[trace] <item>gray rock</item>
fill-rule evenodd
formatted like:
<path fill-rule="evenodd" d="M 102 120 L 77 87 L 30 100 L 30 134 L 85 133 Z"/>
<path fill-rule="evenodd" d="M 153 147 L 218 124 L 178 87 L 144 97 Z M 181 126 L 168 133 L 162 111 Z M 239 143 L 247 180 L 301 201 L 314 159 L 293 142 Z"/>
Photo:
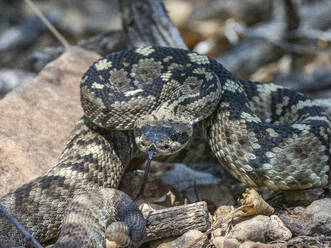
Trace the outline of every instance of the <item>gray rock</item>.
<path fill-rule="evenodd" d="M 309 221 L 306 226 L 309 228 L 309 233 L 314 234 L 318 234 L 331 235 L 331 198 L 326 198 L 318 200 L 317 200 L 310 204 L 306 209 L 304 213 L 306 215 L 311 217 L 312 218 L 307 218 L 307 221 Z"/>
<path fill-rule="evenodd" d="M 270 216 L 270 219 L 267 232 L 266 234 L 269 240 L 280 240 L 284 241 L 289 240 L 292 236 L 292 234 L 290 230 L 286 227 L 278 216 L 274 215 Z"/>
<path fill-rule="evenodd" d="M 236 239 L 242 242 L 248 240 L 260 242 L 265 242 L 266 240 L 266 236 L 267 230 L 270 220 L 269 216 L 259 215 L 247 220 L 243 221 L 234 226 L 228 236 L 232 238 Z"/>
<path fill-rule="evenodd" d="M 208 173 L 195 170 L 194 170 L 183 164 L 175 164 L 174 168 L 171 170 L 164 173 L 159 173 L 163 181 L 167 184 L 173 185 L 174 186 L 180 191 L 184 191 L 188 189 L 197 185 L 204 184 L 216 184 L 220 183 L 220 179 L 215 177 L 212 175 Z"/>
<path fill-rule="evenodd" d="M 326 235 L 331 236 L 331 198 L 326 198 L 322 199 L 313 201 L 306 209 L 299 208 L 301 209 L 296 208 L 292 213 L 286 213 L 279 216 L 284 223 L 292 232 L 294 234 L 298 236 L 313 236 Z"/>
<path fill-rule="evenodd" d="M 240 244 L 237 240 L 233 239 L 229 239 L 222 237 L 217 237 L 213 239 L 212 242 L 216 248 L 238 248 Z"/>
<path fill-rule="evenodd" d="M 185 247 L 198 248 L 202 247 L 203 244 L 207 238 L 208 237 L 203 237 L 204 234 L 201 232 L 197 230 L 189 230 L 181 236 L 174 240 L 173 241 L 161 243 L 161 244 L 156 247 L 159 248 L 168 248 Z M 196 243 L 197 244 L 191 245 L 199 239 L 200 238 L 202 239 Z"/>

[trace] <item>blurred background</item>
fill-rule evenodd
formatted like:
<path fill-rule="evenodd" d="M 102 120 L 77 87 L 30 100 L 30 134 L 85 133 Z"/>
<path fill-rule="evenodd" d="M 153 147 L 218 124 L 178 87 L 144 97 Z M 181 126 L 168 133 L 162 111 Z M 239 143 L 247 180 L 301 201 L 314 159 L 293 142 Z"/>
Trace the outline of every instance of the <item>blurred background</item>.
<path fill-rule="evenodd" d="M 331 0 L 325 0 L 173 0 L 166 0 L 165 3 L 168 13 L 178 28 L 189 49 L 208 55 L 217 59 L 227 68 L 240 78 L 262 81 L 274 81 L 290 88 L 298 90 L 317 98 L 331 99 Z M 63 51 L 60 44 L 26 3 L 20 0 L 1 0 L 0 5 L 1 12 L 0 19 L 0 97 L 4 97 L 7 93 L 25 80 L 35 76 L 48 62 L 54 59 Z M 77 44 L 87 49 L 94 50 L 103 55 L 124 48 L 124 43 L 114 38 L 122 35 L 121 28 L 121 15 L 116 1 L 96 0 L 92 1 L 86 0 L 33 0 L 49 20 L 71 44 Z"/>

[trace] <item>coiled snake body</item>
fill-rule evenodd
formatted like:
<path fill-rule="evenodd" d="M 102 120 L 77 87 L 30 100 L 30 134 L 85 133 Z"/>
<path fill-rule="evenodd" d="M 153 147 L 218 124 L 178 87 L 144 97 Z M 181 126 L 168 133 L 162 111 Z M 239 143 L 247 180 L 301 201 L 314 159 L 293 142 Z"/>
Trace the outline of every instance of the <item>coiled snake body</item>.
<path fill-rule="evenodd" d="M 301 189 L 327 185 L 329 167 L 331 126 L 327 115 L 315 102 L 299 93 L 289 90 L 277 85 L 238 80 L 220 64 L 204 55 L 173 48 L 144 47 L 115 54 L 97 61 L 86 73 L 81 86 L 83 107 L 86 116 L 97 125 L 110 129 L 127 130 L 134 129 L 135 140 L 140 150 L 146 152 L 153 144 L 159 155 L 170 154 L 182 149 L 191 137 L 193 124 L 207 118 L 205 127 L 208 133 L 209 143 L 216 157 L 236 178 L 252 186 L 264 189 L 278 190 Z"/>
<path fill-rule="evenodd" d="M 11 193 L 4 197 L 0 201 L 11 213 L 43 243 L 58 236 L 65 211 L 73 196 L 92 190 L 117 187 L 127 165 L 132 158 L 153 149 L 156 156 L 173 154 L 184 148 L 193 135 L 193 126 L 199 126 L 206 135 L 212 151 L 219 161 L 234 177 L 251 186 L 262 189 L 279 190 L 302 189 L 327 186 L 329 178 L 331 125 L 329 117 L 315 102 L 301 94 L 271 83 L 267 84 L 238 80 L 220 64 L 206 56 L 180 49 L 161 47 L 142 47 L 113 54 L 103 58 L 94 63 L 83 76 L 81 86 L 81 100 L 85 115 L 78 123 L 57 165 L 45 175 Z M 5 226 L 6 232 L 0 230 L 0 239 L 12 244 L 25 245 L 26 241 L 10 225 L 0 218 L 0 227 Z M 137 243 L 143 234 L 142 221 L 138 219 L 135 231 L 129 234 Z M 95 229 L 104 233 L 104 228 Z"/>

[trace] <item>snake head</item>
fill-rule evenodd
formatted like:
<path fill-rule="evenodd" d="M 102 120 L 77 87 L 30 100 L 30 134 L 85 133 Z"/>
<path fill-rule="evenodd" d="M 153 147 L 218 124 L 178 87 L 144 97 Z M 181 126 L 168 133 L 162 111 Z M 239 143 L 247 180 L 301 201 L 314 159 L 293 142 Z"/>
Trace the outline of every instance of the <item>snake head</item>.
<path fill-rule="evenodd" d="M 134 129 L 134 134 L 136 143 L 139 149 L 143 152 L 148 153 L 152 148 L 155 152 L 155 156 L 159 156 L 168 155 L 175 153 L 184 148 L 192 136 L 193 128 L 191 124 L 187 121 L 168 114 L 163 113 L 162 115 L 146 115 L 141 117 L 135 122 Z"/>

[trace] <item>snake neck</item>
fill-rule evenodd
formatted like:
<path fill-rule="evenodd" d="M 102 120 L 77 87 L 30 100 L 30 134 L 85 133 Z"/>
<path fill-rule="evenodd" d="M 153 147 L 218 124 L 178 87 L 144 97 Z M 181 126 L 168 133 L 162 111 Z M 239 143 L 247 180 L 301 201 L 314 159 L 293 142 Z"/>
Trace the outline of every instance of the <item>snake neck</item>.
<path fill-rule="evenodd" d="M 112 143 L 113 147 L 113 148 L 116 152 L 117 156 L 119 157 L 122 162 L 122 163 L 127 165 L 132 159 L 137 157 L 141 154 L 136 144 L 135 145 L 133 130 L 124 130 L 126 131 L 118 130 L 111 130 L 102 128 L 96 125 L 84 117 L 84 121 L 89 128 L 97 132 L 104 137 L 107 141 Z"/>

